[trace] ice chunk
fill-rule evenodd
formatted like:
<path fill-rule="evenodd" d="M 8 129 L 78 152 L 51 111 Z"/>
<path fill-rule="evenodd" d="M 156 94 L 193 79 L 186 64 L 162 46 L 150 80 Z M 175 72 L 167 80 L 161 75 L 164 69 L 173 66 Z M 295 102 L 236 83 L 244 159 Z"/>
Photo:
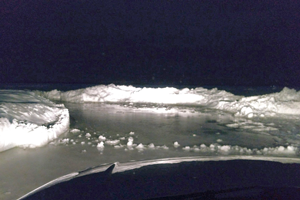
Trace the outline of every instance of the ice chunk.
<path fill-rule="evenodd" d="M 169 148 L 169 147 L 165 145 L 164 144 L 161 148 L 165 150 L 168 150 Z"/>
<path fill-rule="evenodd" d="M 108 140 L 104 143 L 106 144 L 111 145 L 116 145 L 121 141 L 119 140 Z"/>
<path fill-rule="evenodd" d="M 181 145 L 177 142 L 177 141 L 173 143 L 175 144 L 173 144 L 175 148 L 177 148 Z"/>
<path fill-rule="evenodd" d="M 128 138 L 127 146 L 130 146 L 130 148 L 133 144 L 133 138 L 131 137 Z"/>
<path fill-rule="evenodd" d="M 221 146 L 218 148 L 222 151 L 227 152 L 231 149 L 229 145 L 223 145 L 225 146 Z"/>
<path fill-rule="evenodd" d="M 136 149 L 141 150 L 143 150 L 145 148 L 143 144 L 141 142 L 136 148 Z"/>
<path fill-rule="evenodd" d="M 152 143 L 151 142 L 148 146 L 149 149 L 155 149 L 155 145 Z"/>
<path fill-rule="evenodd" d="M 253 112 L 252 108 L 245 106 L 246 107 L 242 107 L 242 109 L 235 115 L 247 116 L 248 118 L 252 118 L 253 116 Z"/>
<path fill-rule="evenodd" d="M 69 132 L 74 133 L 79 133 L 81 131 L 78 129 L 73 129 Z"/>
<path fill-rule="evenodd" d="M 191 149 L 189 146 L 185 146 L 183 149 L 183 150 L 188 151 L 192 150 Z"/>
<path fill-rule="evenodd" d="M 200 151 L 200 149 L 196 146 L 194 146 L 193 150 L 196 152 Z"/>
<path fill-rule="evenodd" d="M 90 136 L 91 138 L 91 134 L 90 133 L 86 133 L 85 137 L 89 138 Z"/>
<path fill-rule="evenodd" d="M 104 148 L 104 142 L 102 140 L 101 142 L 97 144 L 97 149 L 99 150 L 103 150 Z"/>
<path fill-rule="evenodd" d="M 97 138 L 101 141 L 105 141 L 106 139 L 107 138 L 101 135 Z"/>
<path fill-rule="evenodd" d="M 68 144 L 70 140 L 68 139 L 70 138 L 63 138 L 65 139 L 61 139 L 57 142 L 60 144 Z"/>

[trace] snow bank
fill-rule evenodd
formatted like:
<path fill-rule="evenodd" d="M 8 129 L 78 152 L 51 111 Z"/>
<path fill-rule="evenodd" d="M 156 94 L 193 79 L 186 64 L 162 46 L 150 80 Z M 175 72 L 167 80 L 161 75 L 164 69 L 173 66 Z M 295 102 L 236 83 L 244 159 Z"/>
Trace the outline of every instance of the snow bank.
<path fill-rule="evenodd" d="M 297 92 L 295 89 L 284 88 L 281 92 L 277 93 L 263 95 L 259 96 L 243 97 L 237 101 L 231 102 L 220 102 L 216 108 L 235 112 L 235 116 L 246 116 L 250 118 L 258 116 L 259 117 L 269 116 L 273 116 L 277 114 L 281 114 L 300 115 L 300 91 Z"/>
<path fill-rule="evenodd" d="M 102 85 L 64 92 L 53 90 L 49 92 L 45 92 L 37 91 L 37 93 L 49 99 L 59 101 L 83 103 L 84 102 L 111 102 L 116 103 L 120 102 L 135 103 L 146 103 L 191 105 L 200 106 L 227 111 L 232 113 L 236 116 L 241 117 L 249 117 L 247 118 L 258 117 L 272 116 L 279 114 L 300 115 L 300 93 L 292 89 L 284 88 L 281 92 L 277 93 L 248 97 L 238 96 L 228 92 L 214 88 L 210 90 L 200 87 L 193 89 L 177 89 L 172 87 L 160 88 L 139 88 L 131 86 L 117 86 L 113 84 L 109 85 Z"/>
<path fill-rule="evenodd" d="M 229 100 L 227 99 L 235 100 L 237 97 L 230 93 L 224 91 L 220 91 L 216 89 L 209 90 L 202 88 L 190 89 L 186 88 L 181 90 L 171 87 L 161 88 L 139 88 L 131 86 L 117 86 L 113 84 L 108 85 L 102 85 L 64 92 L 53 90 L 49 92 L 44 92 L 38 91 L 38 94 L 42 95 L 52 100 L 61 101 L 82 103 L 83 102 L 115 102 L 148 103 L 176 104 L 209 104 L 215 101 L 220 100 Z"/>
<path fill-rule="evenodd" d="M 69 111 L 61 104 L 56 104 L 34 93 L 34 92 L 18 90 L 0 90 L 0 152 L 16 146 L 27 147 L 32 147 L 30 148 L 41 146 L 56 138 L 61 134 L 69 130 Z"/>

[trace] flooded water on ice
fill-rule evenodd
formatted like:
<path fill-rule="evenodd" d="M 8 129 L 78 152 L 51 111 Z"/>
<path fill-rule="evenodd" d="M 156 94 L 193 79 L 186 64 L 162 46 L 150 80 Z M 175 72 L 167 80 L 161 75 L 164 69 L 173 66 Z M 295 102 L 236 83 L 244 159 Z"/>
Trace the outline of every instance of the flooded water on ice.
<path fill-rule="evenodd" d="M 18 147 L 2 152 L 0 156 L 0 199 L 15 199 L 43 184 L 53 179 L 71 172 L 82 170 L 89 167 L 118 162 L 140 161 L 153 159 L 187 157 L 215 157 L 238 156 L 251 156 L 263 158 L 270 157 L 299 158 L 300 134 L 299 115 L 280 115 L 264 117 L 255 116 L 250 118 L 246 116 L 240 117 L 231 112 L 216 109 L 205 106 L 189 105 L 184 104 L 172 105 L 153 103 L 132 102 L 106 103 L 60 102 L 67 108 L 70 116 L 70 130 L 45 146 L 33 149 L 25 149 Z"/>

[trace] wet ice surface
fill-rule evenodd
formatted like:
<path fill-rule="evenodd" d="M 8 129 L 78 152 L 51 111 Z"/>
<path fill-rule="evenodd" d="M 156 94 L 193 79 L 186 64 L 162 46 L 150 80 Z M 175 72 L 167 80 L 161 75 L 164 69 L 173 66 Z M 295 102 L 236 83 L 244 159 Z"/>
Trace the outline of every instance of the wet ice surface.
<path fill-rule="evenodd" d="M 262 117 L 258 115 L 249 116 L 247 108 L 239 111 L 242 115 L 238 115 L 225 109 L 221 110 L 202 105 L 175 105 L 155 103 L 129 102 L 107 103 L 82 103 L 58 102 L 57 106 L 63 103 L 68 110 L 70 117 L 70 131 L 62 135 L 45 146 L 34 149 L 13 148 L 0 154 L 0 199 L 15 199 L 43 184 L 53 179 L 71 172 L 82 170 L 89 167 L 116 162 L 123 162 L 175 157 L 194 156 L 222 157 L 231 156 L 250 156 L 263 157 L 267 156 L 293 158 L 299 158 L 299 115 L 286 115 L 278 113 L 274 116 Z M 290 106 L 289 99 L 282 102 Z M 298 102 L 291 99 L 290 103 Z M 293 94 L 295 98 L 298 94 Z M 215 96 L 211 95 L 208 99 Z"/>
<path fill-rule="evenodd" d="M 204 108 L 200 108 L 156 105 L 155 108 L 150 108 L 154 105 L 142 104 L 110 104 L 92 103 L 78 104 L 66 104 L 70 112 L 74 126 L 71 126 L 71 133 L 64 138 L 53 144 L 65 143 L 69 145 L 96 146 L 100 153 L 110 152 L 116 149 L 122 149 L 125 151 L 135 150 L 139 151 L 152 150 L 170 150 L 178 152 L 182 151 L 189 151 L 203 155 L 234 154 L 238 155 L 242 154 L 261 155 L 281 153 L 296 156 L 299 137 L 299 126 L 297 122 L 300 119 L 276 118 L 255 119 L 235 118 L 229 113 L 221 111 L 217 112 Z"/>
<path fill-rule="evenodd" d="M 232 114 L 221 111 L 217 112 L 204 108 L 177 106 L 170 107 L 165 105 L 141 104 L 66 103 L 65 105 L 68 109 L 71 117 L 70 131 L 42 148 L 30 149 L 15 148 L 1 153 L 0 162 L 0 168 L 1 180 L 6 180 L 0 183 L 1 193 L 1 199 L 14 199 L 53 179 L 66 174 L 93 166 L 116 162 L 123 162 L 145 160 L 161 158 L 191 156 L 217 156 L 240 155 L 298 157 L 299 126 L 296 119 L 271 118 L 267 119 L 249 119 L 232 117 Z"/>

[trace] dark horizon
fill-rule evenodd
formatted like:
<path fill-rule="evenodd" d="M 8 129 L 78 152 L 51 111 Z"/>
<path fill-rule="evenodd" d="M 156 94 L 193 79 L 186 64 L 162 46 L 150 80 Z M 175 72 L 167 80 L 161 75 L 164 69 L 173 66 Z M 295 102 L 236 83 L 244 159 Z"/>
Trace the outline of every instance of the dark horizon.
<path fill-rule="evenodd" d="M 300 15 L 298 14 L 300 3 L 293 1 L 242 1 L 138 1 L 130 2 L 121 0 L 110 2 L 76 0 L 72 2 L 66 1 L 30 1 L 21 0 L 13 2 L 5 0 L 1 9 L 3 25 L 1 32 L 0 83 L 19 83 L 40 84 L 44 83 L 97 84 L 166 85 L 198 85 L 247 86 L 277 86 L 300 87 L 300 62 L 299 58 L 300 48 Z"/>

